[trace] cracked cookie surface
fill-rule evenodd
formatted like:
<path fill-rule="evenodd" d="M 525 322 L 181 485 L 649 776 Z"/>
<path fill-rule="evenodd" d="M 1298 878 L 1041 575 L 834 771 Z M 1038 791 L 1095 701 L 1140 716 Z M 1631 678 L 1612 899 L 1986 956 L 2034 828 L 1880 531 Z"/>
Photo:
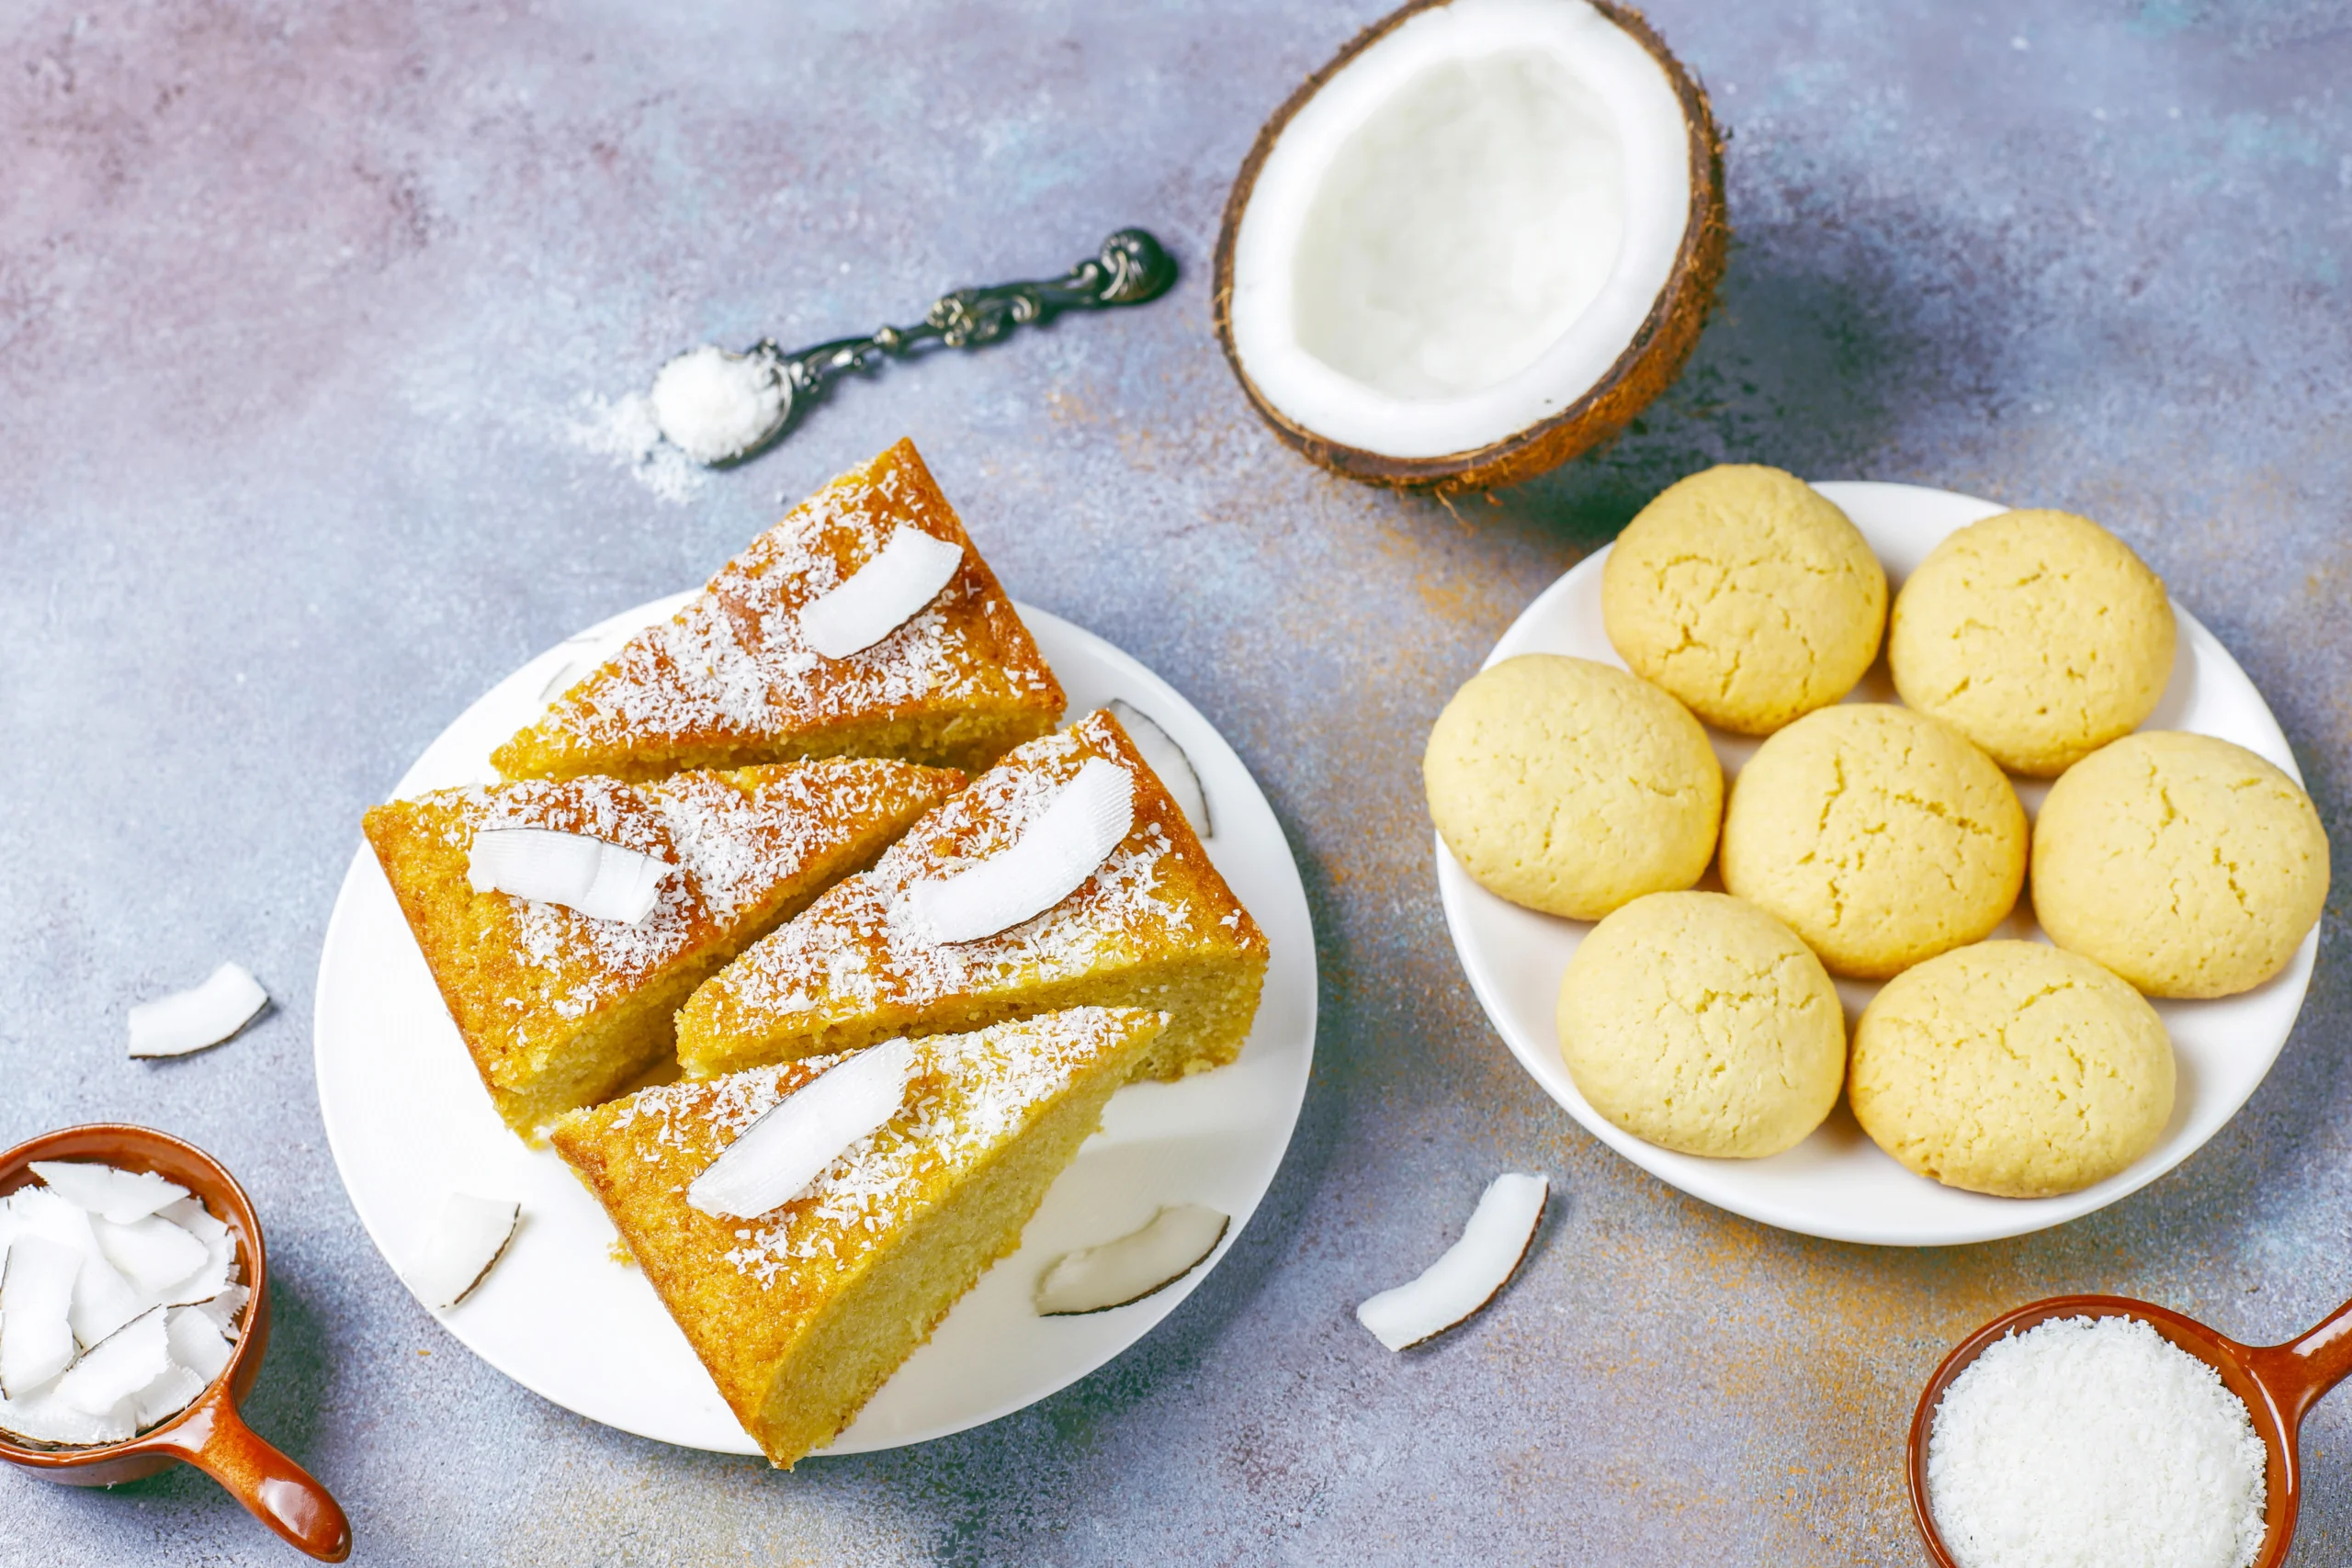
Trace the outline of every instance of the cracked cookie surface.
<path fill-rule="evenodd" d="M 2329 883 L 2329 850 L 2324 828 L 2309 797 L 2285 773 L 2249 750 L 2211 736 L 2159 731 L 2127 736 L 2078 762 L 2053 784 L 2039 818 L 2032 861 L 2036 918 L 2058 945 L 2091 957 L 2150 995 L 2210 998 L 2249 989 L 2283 969 L 2321 913 Z"/>
<path fill-rule="evenodd" d="M 1792 475 L 1763 465 L 1722 465 L 1679 481 L 1652 501 L 1620 534 L 1603 568 L 1602 610 L 1609 639 L 1634 671 L 1668 691 L 1707 722 L 1737 733 L 1761 736 L 1846 695 L 1876 657 L 1888 610 L 1885 574 L 1860 534 L 1839 508 Z"/>
<path fill-rule="evenodd" d="M 1556 1018 L 1563 1058 L 1580 1092 L 1602 1117 L 1637 1137 L 1677 1152 L 1711 1156 L 1763 1157 L 1792 1147 L 1822 1122 L 1836 1102 L 1845 1075 L 1846 1029 L 1834 985 L 1817 959 L 1785 925 L 1751 903 L 1722 894 L 1672 891 L 1638 898 L 1600 921 L 1577 948 L 1563 980 Z"/>
<path fill-rule="evenodd" d="M 1530 653 L 1504 660 L 1466 682 L 1439 716 L 1425 750 L 1424 777 L 1430 814 L 1448 848 L 1472 877 L 1502 898 L 1545 913 L 1596 920 L 1643 894 L 1690 887 L 1702 875 L 1714 850 L 1724 793 L 1720 766 L 1698 720 L 1666 693 L 1609 665 L 1556 655 Z"/>
<path fill-rule="evenodd" d="M 1727 891 L 1756 903 L 1796 931 L 1834 974 L 1880 979 L 1988 934 L 2016 904 L 2027 863 L 2028 825 L 2013 788 L 1993 761 L 1948 726 L 1893 705 L 1837 705 L 1807 716 L 1766 740 L 1735 782 L 1724 827 L 1722 871 Z"/>
<path fill-rule="evenodd" d="M 2089 519 L 2059 511 L 2015 511 L 1985 519 L 1948 536 L 1909 578 L 1895 600 L 1887 640 L 1891 673 L 1905 704 L 1951 723 L 2004 767 L 2030 776 L 2053 776 L 2147 718 L 2164 692 L 2174 660 L 2177 627 L 2163 583 L 2123 542 Z"/>
<path fill-rule="evenodd" d="M 1880 1147 L 1908 1168 L 1951 1186 L 2005 1197 L 2044 1197 L 2079 1190 L 2123 1170 L 2153 1146 L 2171 1114 L 2177 1077 L 2171 1044 L 2153 1007 L 2120 978 L 2086 958 L 2037 942 L 2004 941 L 1967 946 L 1916 966 L 1883 987 L 1857 1026 L 1847 1092 L 1857 1119 Z"/>

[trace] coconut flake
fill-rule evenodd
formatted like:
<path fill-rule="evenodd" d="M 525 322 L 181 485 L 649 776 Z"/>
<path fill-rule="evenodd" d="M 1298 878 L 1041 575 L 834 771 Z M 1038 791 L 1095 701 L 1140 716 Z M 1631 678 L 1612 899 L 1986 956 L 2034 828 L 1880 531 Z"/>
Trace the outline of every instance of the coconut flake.
<path fill-rule="evenodd" d="M 153 1296 L 135 1288 L 122 1274 L 102 1258 L 84 1258 L 74 1280 L 69 1321 L 78 1343 L 85 1348 L 93 1347 L 159 1303 Z"/>
<path fill-rule="evenodd" d="M 762 1113 L 687 1188 L 688 1203 L 705 1214 L 747 1219 L 766 1213 L 804 1192 L 842 1153 L 886 1123 L 901 1108 L 913 1061 L 913 1043 L 903 1037 L 881 1043 L 829 1068 L 820 1077 Z"/>
<path fill-rule="evenodd" d="M 200 986 L 130 1007 L 129 1013 L 129 1054 L 133 1059 L 181 1055 L 227 1041 L 252 1021 L 269 1002 L 268 995 L 250 972 L 235 963 L 222 963 Z"/>
<path fill-rule="evenodd" d="M 426 1251 L 406 1273 L 407 1283 L 433 1308 L 445 1311 L 459 1303 L 484 1280 L 511 1240 L 519 1218 L 519 1203 L 463 1193 L 451 1193 L 445 1203 L 438 1226 Z"/>
<path fill-rule="evenodd" d="M 152 1215 L 127 1225 L 101 1219 L 92 1223 L 103 1258 L 141 1291 L 157 1298 L 198 1275 L 207 1265 L 211 1251 L 203 1241 L 160 1215 Z"/>
<path fill-rule="evenodd" d="M 106 1415 L 126 1400 L 133 1399 L 171 1367 L 164 1307 L 152 1308 L 87 1351 L 59 1379 L 55 1393 L 63 1403 L 92 1416 Z"/>
<path fill-rule="evenodd" d="M 1102 758 L 1090 758 L 1011 847 L 942 881 L 918 883 L 906 892 L 912 913 L 942 942 L 963 942 L 993 936 L 1053 907 L 1083 884 L 1129 833 L 1134 820 L 1134 779 L 1126 769 Z"/>
<path fill-rule="evenodd" d="M 1213 837 L 1213 825 L 1203 785 L 1185 750 L 1149 716 L 1121 698 L 1114 698 L 1106 705 L 1128 734 L 1143 758 L 1170 795 L 1197 835 L 1204 840 Z"/>
<path fill-rule="evenodd" d="M 199 1200 L 191 1196 L 181 1199 L 155 1211 L 164 1218 L 187 1231 L 210 1247 L 226 1239 L 230 1230 L 226 1224 L 210 1213 Z"/>
<path fill-rule="evenodd" d="M 1140 1301 L 1186 1276 L 1213 1252 L 1229 1228 L 1229 1216 L 1203 1205 L 1190 1203 L 1162 1207 L 1147 1224 L 1123 1237 L 1063 1255 L 1041 1275 L 1034 1296 L 1040 1315 L 1077 1314 L 1102 1311 Z"/>
<path fill-rule="evenodd" d="M 1548 1196 L 1548 1179 L 1543 1175 L 1508 1173 L 1497 1178 L 1485 1190 L 1460 1239 L 1415 1280 L 1370 1298 L 1357 1308 L 1358 1320 L 1391 1350 L 1402 1350 L 1434 1337 L 1480 1311 L 1509 1280 L 1530 1246 Z"/>
<path fill-rule="evenodd" d="M 40 1235 L 18 1234 L 8 1248 L 5 1275 L 0 1275 L 0 1395 L 21 1397 L 51 1381 L 73 1363 L 76 1350 L 70 1318 L 74 1282 L 83 1259 L 74 1249 Z"/>
<path fill-rule="evenodd" d="M 249 1301 L 250 1290 L 243 1284 L 229 1284 L 209 1299 L 174 1311 L 175 1319 L 183 1313 L 199 1314 L 210 1324 L 220 1338 L 233 1341 L 240 1336 L 235 1320 Z"/>
<path fill-rule="evenodd" d="M 955 576 L 964 558 L 961 547 L 908 525 L 899 525 L 882 548 L 851 577 L 805 605 L 797 614 L 802 637 L 815 652 L 829 660 L 843 660 L 882 640 L 935 597 Z"/>
<path fill-rule="evenodd" d="M 636 926 L 656 907 L 661 883 L 674 868 L 671 863 L 598 838 L 537 828 L 484 829 L 472 835 L 468 882 L 476 892 L 496 891 L 528 899 L 561 905 L 594 918 Z"/>
<path fill-rule="evenodd" d="M 142 1429 L 156 1425 L 185 1410 L 209 1385 L 210 1379 L 174 1360 L 167 1364 L 166 1370 L 134 1396 L 137 1427 Z"/>
<path fill-rule="evenodd" d="M 102 1416 L 91 1416 L 58 1399 L 52 1383 L 15 1401 L 0 1395 L 0 1426 L 17 1436 L 34 1442 L 62 1446 L 91 1446 L 125 1440 L 135 1433 L 136 1408 L 130 1401 Z"/>
<path fill-rule="evenodd" d="M 217 1331 L 217 1325 L 202 1306 L 166 1308 L 166 1338 L 173 1361 L 198 1374 L 207 1384 L 220 1374 L 229 1360 L 232 1348 L 232 1340 Z"/>
<path fill-rule="evenodd" d="M 187 1189 L 151 1172 L 133 1172 L 94 1162 L 68 1161 L 34 1161 L 29 1168 L 53 1191 L 94 1215 L 119 1224 L 130 1224 L 190 1197 Z"/>

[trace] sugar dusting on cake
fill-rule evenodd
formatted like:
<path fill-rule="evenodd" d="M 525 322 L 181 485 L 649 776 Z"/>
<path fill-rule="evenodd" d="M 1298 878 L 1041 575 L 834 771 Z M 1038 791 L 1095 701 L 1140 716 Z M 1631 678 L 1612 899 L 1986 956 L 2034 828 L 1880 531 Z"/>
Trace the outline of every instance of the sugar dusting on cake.
<path fill-rule="evenodd" d="M 556 904 L 514 898 L 515 958 L 542 977 L 537 997 L 511 996 L 519 1043 L 528 1045 L 537 1008 L 570 1021 L 633 991 L 842 840 L 846 828 L 899 809 L 907 791 L 905 770 L 897 763 L 842 760 L 799 767 L 748 793 L 710 773 L 684 773 L 656 784 L 636 785 L 597 776 L 560 782 L 524 781 L 439 792 L 445 842 L 463 852 L 477 830 L 529 826 L 589 835 L 670 862 L 679 868 L 663 881 L 653 910 L 635 925 L 598 919 Z"/>
<path fill-rule="evenodd" d="M 832 589 L 875 556 L 901 521 L 940 534 L 931 497 L 904 479 L 900 465 L 885 461 L 843 477 L 812 497 L 727 564 L 704 592 L 671 620 L 637 634 L 613 660 L 566 695 L 541 726 L 597 748 L 688 739 L 754 739 L 1009 692 L 1013 696 L 1049 692 L 1050 678 L 1025 661 L 1008 665 L 981 638 L 995 631 L 984 577 L 970 560 L 933 602 L 874 645 L 843 660 L 823 660 L 808 645 L 797 620 L 799 608 Z M 986 632 L 975 636 L 966 606 L 978 607 Z"/>
<path fill-rule="evenodd" d="M 1186 942 L 1207 910 L 1160 892 L 1175 845 L 1159 821 L 1140 815 L 1133 830 L 1076 893 L 1033 919 L 992 937 L 957 944 L 939 942 L 915 916 L 904 896 L 912 884 L 949 876 L 1015 843 L 1090 756 L 1118 757 L 1102 720 L 1091 716 L 1071 729 L 1024 744 L 886 852 L 873 869 L 833 888 L 788 927 L 769 936 L 741 958 L 723 978 L 736 1005 L 762 1015 L 866 1013 L 884 1004 L 920 1007 L 1004 979 L 1041 979 L 1083 972 L 1114 942 L 1143 949 Z"/>
<path fill-rule="evenodd" d="M 1115 1012 L 1081 1008 L 967 1034 L 933 1036 L 918 1042 L 910 1102 L 899 1117 L 848 1148 L 818 1178 L 808 1194 L 753 1222 L 734 1226 L 724 1261 L 764 1289 L 802 1286 L 844 1267 L 882 1240 L 937 1176 L 957 1174 L 1016 1132 L 1035 1109 L 1058 1094 L 1129 1027 Z M 680 1155 L 697 1168 L 725 1148 L 759 1115 L 847 1056 L 836 1055 L 640 1090 L 614 1110 L 611 1132 L 628 1130 L 647 1160 Z"/>

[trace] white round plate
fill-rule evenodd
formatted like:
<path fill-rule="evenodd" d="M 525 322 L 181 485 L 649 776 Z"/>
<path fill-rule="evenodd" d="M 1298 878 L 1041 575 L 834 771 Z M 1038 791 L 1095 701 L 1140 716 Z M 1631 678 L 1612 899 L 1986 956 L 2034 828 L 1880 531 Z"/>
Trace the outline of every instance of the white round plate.
<path fill-rule="evenodd" d="M 1554 1014 L 1563 972 L 1589 925 L 1519 908 L 1476 886 L 1438 840 L 1435 852 L 1442 906 L 1462 964 L 1483 1008 L 1527 1073 L 1595 1136 L 1660 1179 L 1712 1204 L 1774 1226 L 1827 1238 L 1880 1245 L 1925 1246 L 1971 1243 L 2030 1233 L 2093 1212 L 2156 1179 L 2205 1143 L 2249 1098 L 2282 1048 L 2300 1010 L 2318 946 L 2314 930 L 2282 973 L 2256 989 L 2216 1001 L 2154 1001 L 2175 1044 L 2178 1076 L 2175 1110 L 2156 1146 L 2127 1170 L 2079 1193 L 2038 1200 L 2004 1200 L 1945 1187 L 1907 1171 L 1866 1138 L 1842 1100 L 1827 1122 L 1798 1147 L 1764 1160 L 1713 1159 L 1668 1152 L 1631 1136 L 1599 1116 L 1577 1092 L 1558 1052 Z M 2248 678 L 2221 644 L 2177 604 L 2178 652 L 2165 696 L 2143 728 L 2203 732 L 2235 741 L 2301 778 L 2278 725 Z M 1950 532 L 2007 509 L 1981 499 L 1920 487 L 1874 482 L 1826 482 L 1815 486 L 1855 522 L 1897 586 Z M 1532 602 L 1497 644 L 1487 664 L 1530 651 L 1570 655 L 1625 667 L 1605 635 L 1600 604 L 1605 547 L 1577 565 Z M 1728 778 L 1759 742 L 1709 731 Z M 1883 659 L 1848 701 L 1896 701 Z M 2040 938 L 2026 898 L 1995 936 Z M 1873 983 L 1838 983 L 1850 1021 L 1877 990 Z M 2029 815 L 2038 812 L 2047 784 L 2014 779 Z"/>
<path fill-rule="evenodd" d="M 1209 855 L 1268 934 L 1272 958 L 1255 1028 L 1235 1065 L 1174 1084 L 1129 1085 L 1111 1100 L 1103 1125 L 1049 1190 L 1016 1252 L 987 1273 L 825 1453 L 858 1453 L 939 1438 L 1008 1415 L 1084 1376 L 1140 1338 L 1189 1295 L 1233 1244 L 1273 1179 L 1301 1107 L 1311 1063 L 1317 1000 L 1313 937 L 1303 886 L 1275 816 L 1236 753 L 1188 702 L 1129 655 L 1057 617 L 1023 606 L 1020 612 L 1079 714 L 1122 696 L 1159 722 L 1193 761 L 1213 813 Z M 641 1272 L 614 1260 L 616 1234 L 601 1207 L 552 1151 L 529 1149 L 497 1118 L 375 858 L 363 844 L 347 873 L 327 931 L 317 987 L 314 1064 L 327 1138 L 347 1192 L 372 1240 L 394 1269 L 419 1254 L 451 1190 L 518 1199 L 525 1219 L 503 1258 L 473 1295 L 437 1317 L 469 1349 L 534 1392 L 586 1417 L 661 1441 L 721 1452 L 757 1452 Z M 1126 1308 L 1086 1316 L 1039 1318 L 1029 1303 L 1035 1279 L 1060 1253 L 1134 1230 L 1164 1203 L 1201 1201 L 1234 1217 L 1219 1252 L 1182 1281 Z M 494 778 L 487 756 L 566 683 L 692 596 L 683 593 L 616 616 L 533 660 L 469 707 L 400 781 L 396 795 Z"/>

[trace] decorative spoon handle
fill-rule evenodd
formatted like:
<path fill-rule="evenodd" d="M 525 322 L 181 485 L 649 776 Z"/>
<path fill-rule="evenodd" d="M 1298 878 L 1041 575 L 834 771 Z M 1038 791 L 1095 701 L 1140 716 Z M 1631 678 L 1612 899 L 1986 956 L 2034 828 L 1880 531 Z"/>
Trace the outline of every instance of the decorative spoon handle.
<path fill-rule="evenodd" d="M 786 395 L 786 408 L 776 425 L 780 432 L 800 407 L 820 400 L 831 383 L 849 372 L 869 370 L 883 357 L 907 357 L 934 341 L 949 348 L 967 348 L 996 342 L 1020 325 L 1040 322 L 1065 310 L 1093 310 L 1147 302 L 1166 291 L 1176 276 L 1175 262 L 1151 235 L 1140 229 L 1124 229 L 1108 236 L 1096 255 L 1082 261 L 1058 278 L 955 290 L 933 302 L 921 324 L 907 327 L 885 326 L 866 336 L 836 340 L 788 354 L 763 338 L 750 352 L 772 367 Z"/>

